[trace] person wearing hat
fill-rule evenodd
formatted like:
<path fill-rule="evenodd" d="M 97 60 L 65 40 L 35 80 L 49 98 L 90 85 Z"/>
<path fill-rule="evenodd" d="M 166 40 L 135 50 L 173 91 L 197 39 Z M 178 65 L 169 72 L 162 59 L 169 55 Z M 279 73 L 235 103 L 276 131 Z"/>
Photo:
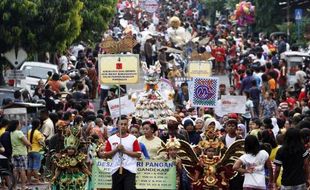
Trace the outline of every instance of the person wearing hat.
<path fill-rule="evenodd" d="M 242 137 L 237 135 L 236 130 L 237 132 L 238 121 L 235 119 L 230 118 L 225 124 L 225 129 L 226 133 L 225 135 L 221 137 L 221 139 L 225 146 L 228 148 L 237 140 L 243 139 L 242 138 Z"/>
<path fill-rule="evenodd" d="M 159 51 L 158 56 L 158 60 L 161 66 L 161 71 L 160 76 L 166 78 L 167 78 L 168 74 L 168 65 L 169 63 L 167 62 L 166 53 L 167 47 L 163 46 L 161 47 L 160 47 L 158 51 Z"/>
<path fill-rule="evenodd" d="M 185 136 L 179 133 L 179 123 L 177 119 L 173 116 L 171 116 L 167 118 L 167 122 L 168 132 L 169 133 L 165 134 L 164 133 L 160 135 L 161 140 L 165 143 L 166 143 L 168 139 L 173 138 L 175 138 L 186 141 L 186 140 Z"/>
<path fill-rule="evenodd" d="M 143 143 L 145 145 L 151 159 L 154 159 L 157 155 L 158 150 L 160 149 L 162 144 L 162 140 L 159 137 L 155 136 L 155 134 L 158 129 L 158 128 L 155 121 L 151 120 L 147 120 L 142 123 L 142 127 L 144 135 L 139 137 L 138 140 L 138 141 Z"/>

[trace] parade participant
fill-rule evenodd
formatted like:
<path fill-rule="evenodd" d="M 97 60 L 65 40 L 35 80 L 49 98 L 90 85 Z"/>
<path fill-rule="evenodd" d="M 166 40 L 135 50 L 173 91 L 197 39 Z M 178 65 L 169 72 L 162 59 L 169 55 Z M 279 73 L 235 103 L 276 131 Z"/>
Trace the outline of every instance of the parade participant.
<path fill-rule="evenodd" d="M 33 183 L 31 177 L 32 179 L 32 175 L 35 179 L 35 183 L 40 183 L 40 176 L 39 171 L 41 167 L 41 154 L 40 152 L 45 144 L 44 142 L 45 138 L 42 133 L 38 130 L 41 126 L 41 123 L 39 119 L 34 119 L 32 122 L 32 129 L 28 131 L 28 135 L 27 137 L 30 143 L 31 143 L 31 147 L 28 153 L 28 169 L 27 173 L 28 181 L 29 183 Z"/>
<path fill-rule="evenodd" d="M 139 129 L 140 128 L 139 125 L 136 124 L 132 124 L 129 129 L 130 134 L 134 135 L 137 139 L 141 136 Z M 150 159 L 150 157 L 147 149 L 145 145 L 141 142 L 139 142 L 140 148 L 143 155 L 145 159 Z"/>
<path fill-rule="evenodd" d="M 157 155 L 157 153 L 161 146 L 162 141 L 159 137 L 155 136 L 155 134 L 158 129 L 157 125 L 156 125 L 155 121 L 151 120 L 147 120 L 142 123 L 142 127 L 143 133 L 144 135 L 139 137 L 138 140 L 138 141 L 143 143 L 145 145 L 151 159 L 154 159 Z"/>
<path fill-rule="evenodd" d="M 307 184 L 310 185 L 309 164 L 309 152 L 305 148 L 300 135 L 300 130 L 295 128 L 289 128 L 285 134 L 284 138 L 284 142 L 282 146 L 278 151 L 274 162 L 276 166 L 275 175 L 274 180 L 278 178 L 280 172 L 280 168 L 283 167 L 283 171 L 281 183 L 282 184 L 281 189 L 307 189 Z M 293 178 L 289 176 L 294 176 Z"/>
<path fill-rule="evenodd" d="M 21 129 L 22 126 L 18 120 L 12 120 L 9 125 L 9 128 L 12 128 L 13 130 L 10 135 L 11 139 L 12 151 L 12 161 L 14 168 L 14 174 L 15 176 L 19 176 L 21 180 L 21 189 L 24 190 L 28 189 L 26 186 L 27 178 L 26 174 L 27 164 L 28 166 L 27 159 L 27 148 L 31 148 L 31 144 L 24 135 Z"/>
<path fill-rule="evenodd" d="M 118 119 L 117 124 L 118 130 L 117 134 L 112 135 L 107 141 L 105 149 L 104 158 L 112 158 L 112 168 L 111 172 L 112 176 L 112 190 L 135 190 L 135 181 L 137 169 L 137 159 L 141 156 L 139 143 L 134 135 L 128 134 L 128 124 L 129 120 L 126 116 L 122 116 Z"/>
<path fill-rule="evenodd" d="M 246 175 L 245 176 L 243 184 L 243 189 L 253 189 L 257 190 L 262 189 L 266 189 L 265 174 L 265 170 L 264 172 L 265 165 L 267 166 L 269 173 L 269 184 L 272 184 L 273 180 L 273 174 L 271 162 L 268 153 L 264 150 L 260 150 L 260 147 L 258 139 L 254 136 L 250 135 L 245 138 L 245 145 L 244 149 L 246 154 L 242 155 L 234 164 L 233 169 L 237 171 L 242 174 Z M 245 169 L 241 167 L 245 165 Z"/>
<path fill-rule="evenodd" d="M 186 140 L 185 136 L 180 133 L 178 129 L 179 123 L 177 119 L 175 117 L 171 116 L 167 118 L 167 121 L 168 133 L 164 134 L 166 133 L 161 134 L 161 136 L 160 137 L 162 141 L 166 143 L 168 139 L 173 138 L 181 139 L 182 140 Z"/>

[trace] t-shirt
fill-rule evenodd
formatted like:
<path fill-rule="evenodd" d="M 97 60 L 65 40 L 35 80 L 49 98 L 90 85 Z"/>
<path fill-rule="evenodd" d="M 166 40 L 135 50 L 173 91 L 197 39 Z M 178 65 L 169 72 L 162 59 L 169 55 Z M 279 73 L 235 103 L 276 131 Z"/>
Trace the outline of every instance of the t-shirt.
<path fill-rule="evenodd" d="M 120 154 L 120 152 L 118 152 L 113 156 L 112 161 L 111 174 L 113 175 L 119 168 L 122 162 L 122 167 L 132 173 L 137 173 L 137 159 L 129 156 L 126 154 Z M 127 136 L 122 138 L 121 143 L 124 146 L 125 150 L 136 152 L 140 152 L 140 146 L 138 141 L 134 135 L 128 134 Z M 117 133 L 108 138 L 105 149 L 106 152 L 109 152 L 115 149 L 120 143 L 120 138 Z"/>
<path fill-rule="evenodd" d="M 22 140 L 23 137 L 24 139 L 24 135 L 22 131 L 20 130 L 16 130 L 10 134 L 11 141 L 12 147 L 12 156 L 27 156 L 27 148 L 24 144 Z"/>
<path fill-rule="evenodd" d="M 274 112 L 276 111 L 277 107 L 277 105 L 275 101 L 271 99 L 272 100 L 264 100 L 261 104 L 263 111 L 263 116 L 264 118 L 268 117 L 272 117 Z"/>
<path fill-rule="evenodd" d="M 4 127 L 0 129 L 0 136 L 5 132 L 6 128 L 5 129 Z"/>
<path fill-rule="evenodd" d="M 155 136 L 154 139 L 150 140 L 146 139 L 144 135 L 138 138 L 138 141 L 143 143 L 145 145 L 151 159 L 152 159 L 157 156 L 157 152 L 161 147 L 162 140 L 158 137 Z"/>
<path fill-rule="evenodd" d="M 244 174 L 245 178 L 244 179 L 243 187 L 261 189 L 266 189 L 265 176 L 265 171 L 264 169 L 265 163 L 269 157 L 268 153 L 264 150 L 261 150 L 257 155 L 247 154 L 242 155 L 239 159 L 243 164 L 246 168 L 254 167 L 254 172 L 250 174 L 251 173 L 246 173 Z"/>
<path fill-rule="evenodd" d="M 33 134 L 32 142 L 31 144 L 31 148 L 30 152 L 37 152 L 42 151 L 40 150 L 44 147 L 38 142 L 43 141 L 44 141 L 45 137 L 43 135 L 39 130 L 35 130 Z M 29 130 L 28 133 L 28 139 L 30 143 L 31 141 L 30 136 L 31 138 L 31 131 L 33 130 Z"/>
<path fill-rule="evenodd" d="M 236 137 L 232 138 L 227 134 L 225 138 L 226 146 L 228 148 L 236 141 Z"/>
<path fill-rule="evenodd" d="M 305 160 L 309 156 L 309 152 L 305 150 L 301 152 L 293 154 L 289 154 L 285 149 L 283 146 L 278 149 L 274 163 L 279 166 L 282 166 L 283 168 L 282 180 L 281 181 L 282 185 L 287 186 L 294 186 L 306 183 L 306 178 L 304 170 L 304 158 Z"/>
<path fill-rule="evenodd" d="M 276 88 L 276 82 L 273 78 L 269 80 L 268 81 L 270 91 L 271 90 L 275 90 Z"/>
<path fill-rule="evenodd" d="M 54 125 L 51 119 L 49 118 L 45 120 L 44 119 L 41 131 L 48 141 L 55 133 L 54 130 Z"/>
<path fill-rule="evenodd" d="M 251 109 L 255 108 L 254 107 L 253 101 L 251 100 L 247 100 L 245 104 L 246 110 L 245 108 L 245 113 L 241 115 L 244 117 L 248 119 L 252 118 L 251 117 Z"/>

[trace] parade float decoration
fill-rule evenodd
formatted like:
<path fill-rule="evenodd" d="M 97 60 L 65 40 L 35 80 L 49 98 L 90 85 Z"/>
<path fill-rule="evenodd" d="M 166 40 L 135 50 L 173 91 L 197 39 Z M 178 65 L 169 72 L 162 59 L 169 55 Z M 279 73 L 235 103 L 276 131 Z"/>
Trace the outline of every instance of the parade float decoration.
<path fill-rule="evenodd" d="M 232 169 L 232 167 L 236 160 L 245 153 L 244 150 L 244 140 L 237 140 L 227 149 L 224 148 L 224 144 L 220 140 L 215 129 L 212 125 L 208 126 L 212 126 L 206 129 L 203 140 L 196 146 L 192 146 L 185 141 L 181 140 L 174 143 L 178 144 L 177 158 L 181 160 L 182 166 L 186 172 L 187 176 L 192 180 L 193 187 L 197 190 L 212 189 L 228 189 L 229 185 L 229 180 L 233 179 L 238 173 Z M 162 147 L 157 153 L 167 152 L 169 148 L 166 144 L 162 143 Z M 212 155 L 209 155 L 208 152 L 212 152 Z"/>
<path fill-rule="evenodd" d="M 168 84 L 170 82 L 160 79 L 161 66 L 159 62 L 156 62 L 156 64 L 151 66 L 149 69 L 144 61 L 142 64 L 142 68 L 144 72 L 145 76 L 145 91 L 138 93 L 134 93 L 130 95 L 132 101 L 134 101 L 136 106 L 135 117 L 144 120 L 152 118 L 152 119 L 156 120 L 158 124 L 163 124 L 166 118 L 167 117 L 173 115 L 173 102 L 174 92 L 172 86 Z"/>
<path fill-rule="evenodd" d="M 168 36 L 171 41 L 172 42 L 174 47 L 182 48 L 187 42 L 186 41 L 186 33 L 185 28 L 181 26 L 181 21 L 178 17 L 174 16 L 170 18 L 169 22 L 169 26 L 170 26 L 167 30 Z"/>
<path fill-rule="evenodd" d="M 251 2 L 241 1 L 240 3 L 236 4 L 236 10 L 235 8 L 233 19 L 237 21 L 237 25 L 240 26 L 246 26 L 254 23 L 255 21 L 255 6 L 253 6 Z"/>

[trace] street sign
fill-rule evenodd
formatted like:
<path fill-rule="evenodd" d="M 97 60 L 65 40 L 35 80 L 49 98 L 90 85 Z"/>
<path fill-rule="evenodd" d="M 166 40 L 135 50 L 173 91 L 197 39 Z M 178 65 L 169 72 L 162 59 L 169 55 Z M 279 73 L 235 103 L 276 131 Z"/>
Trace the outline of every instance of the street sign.
<path fill-rule="evenodd" d="M 26 79 L 26 77 L 25 73 L 21 70 L 7 70 L 5 74 L 5 78 L 8 80 L 19 80 Z"/>
<path fill-rule="evenodd" d="M 139 56 L 134 54 L 129 55 L 123 54 L 102 54 L 100 55 L 99 56 L 99 73 L 100 83 L 103 84 L 135 84 L 139 82 Z"/>
<path fill-rule="evenodd" d="M 159 6 L 159 4 L 157 0 L 145 0 L 144 5 L 144 10 L 149 13 L 155 13 L 157 10 Z"/>
<path fill-rule="evenodd" d="M 14 68 L 19 68 L 22 63 L 27 59 L 27 54 L 25 50 L 21 48 L 17 49 L 14 48 L 4 54 L 4 57 L 11 63 Z"/>
<path fill-rule="evenodd" d="M 302 20 L 302 16 L 303 10 L 301 9 L 295 9 L 295 20 L 298 21 Z"/>

